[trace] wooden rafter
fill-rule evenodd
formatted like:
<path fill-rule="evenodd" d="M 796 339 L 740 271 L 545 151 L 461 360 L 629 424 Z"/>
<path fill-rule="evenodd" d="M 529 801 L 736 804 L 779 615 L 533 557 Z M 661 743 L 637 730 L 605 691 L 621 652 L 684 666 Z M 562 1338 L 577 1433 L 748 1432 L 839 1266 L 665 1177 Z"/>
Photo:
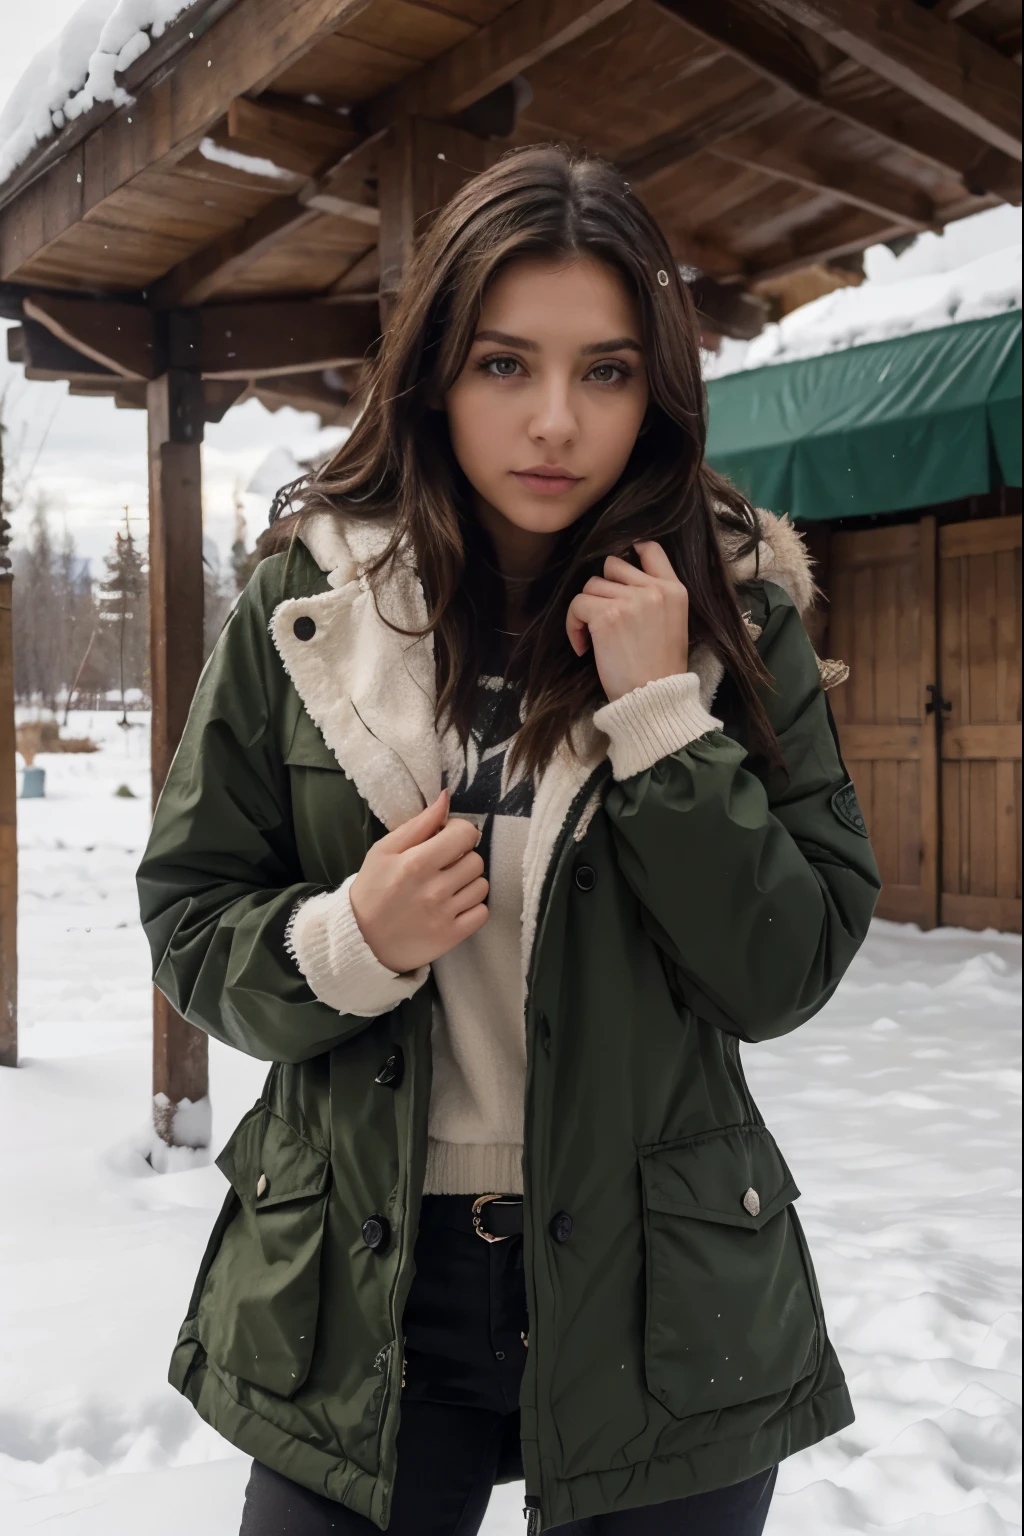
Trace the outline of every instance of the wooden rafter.
<path fill-rule="evenodd" d="M 705 275 L 692 281 L 689 286 L 702 326 L 705 330 L 737 339 L 749 340 L 761 333 L 768 315 L 767 305 L 761 299 L 737 286 L 724 285 Z"/>
<path fill-rule="evenodd" d="M 762 135 L 749 133 L 736 136 L 712 146 L 711 152 L 724 161 L 756 170 L 774 178 L 790 182 L 814 192 L 827 191 L 838 200 L 891 220 L 900 220 L 910 228 L 922 229 L 936 225 L 935 206 L 927 195 L 877 166 L 837 162 L 818 152 L 804 138 L 777 144 L 765 143 Z"/>
<path fill-rule="evenodd" d="M 274 246 L 320 215 L 318 209 L 302 204 L 296 195 L 269 204 L 250 220 L 194 253 L 168 272 L 151 290 L 153 301 L 159 307 L 200 304 L 255 263 Z"/>
<path fill-rule="evenodd" d="M 42 294 L 23 297 L 24 323 L 8 332 L 9 357 L 30 367 L 36 376 L 67 378 L 115 390 L 126 384 L 160 378 L 168 366 L 210 381 L 246 381 L 360 365 L 379 337 L 376 302 L 347 303 L 277 300 L 244 304 L 217 304 L 159 314 L 139 304 Z M 211 400 L 227 394 L 213 390 Z"/>
<path fill-rule="evenodd" d="M 47 294 L 26 296 L 23 306 L 25 316 L 40 323 L 59 340 L 113 373 L 126 379 L 140 381 L 155 377 L 159 371 L 159 348 L 152 314 L 145 306 L 110 300 L 96 302 Z"/>
<path fill-rule="evenodd" d="M 779 113 L 790 101 L 789 93 L 777 89 L 772 90 L 759 83 L 724 105 L 718 105 L 700 116 L 634 147 L 617 157 L 617 164 L 632 182 L 640 183 L 675 167 L 733 134 L 753 130 Z"/>
<path fill-rule="evenodd" d="M 286 300 L 252 304 L 220 304 L 197 309 L 191 316 L 197 328 L 200 370 L 204 378 L 227 380 L 261 379 L 302 372 L 314 372 L 361 363 L 380 335 L 376 304 L 348 305 Z"/>
<path fill-rule="evenodd" d="M 229 232 L 174 268 L 155 288 L 159 305 L 202 303 L 319 213 L 344 217 L 376 233 L 380 213 L 365 194 L 366 173 L 379 152 L 383 134 L 390 124 L 420 112 L 436 118 L 451 118 L 550 53 L 562 47 L 631 2 L 625 0 L 522 0 L 518 5 L 376 100 L 360 114 L 367 136 L 331 167 L 289 198 L 277 199 L 240 229 Z M 249 110 L 252 104 L 234 104 L 229 112 L 229 128 L 234 121 L 239 138 L 265 154 L 272 154 L 270 122 Z"/>
<path fill-rule="evenodd" d="M 843 53 L 994 148 L 1021 160 L 1021 70 L 982 40 L 908 0 L 755 0 L 756 5 L 780 13 L 814 32 Z"/>
<path fill-rule="evenodd" d="M 853 126 L 868 131 L 893 146 L 965 179 L 973 175 L 972 189 L 980 193 L 989 189 L 981 186 L 983 147 L 975 136 L 940 118 L 924 125 L 888 101 L 849 98 L 828 83 L 822 70 L 814 66 L 809 52 L 803 60 L 772 19 L 739 0 L 653 0 L 658 6 L 707 39 L 717 44 L 756 73 Z M 1020 202 L 1020 163 L 1001 153 L 988 159 L 983 169 L 997 195 Z M 1016 198 L 1007 197 L 1007 189 L 1012 189 L 1015 177 Z M 815 33 L 807 36 L 821 42 Z"/>
<path fill-rule="evenodd" d="M 362 114 L 369 131 L 380 130 L 408 115 L 442 119 L 453 117 L 541 60 L 564 47 L 629 5 L 632 0 L 524 0 L 403 82 L 382 94 Z"/>

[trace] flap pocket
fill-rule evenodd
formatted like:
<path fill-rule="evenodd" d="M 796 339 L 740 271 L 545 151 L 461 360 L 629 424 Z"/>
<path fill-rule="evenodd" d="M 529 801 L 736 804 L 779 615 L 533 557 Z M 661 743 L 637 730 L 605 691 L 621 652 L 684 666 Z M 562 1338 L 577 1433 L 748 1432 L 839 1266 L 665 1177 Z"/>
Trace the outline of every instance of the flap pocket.
<path fill-rule="evenodd" d="M 646 1252 L 645 1367 L 649 1391 L 679 1418 L 717 1410 L 788 1392 L 816 1368 L 824 1336 L 818 1296 L 802 1232 L 792 1204 L 799 1192 L 770 1132 L 757 1125 L 737 1125 L 687 1139 L 640 1148 Z"/>
<path fill-rule="evenodd" d="M 313 1355 L 320 1299 L 320 1268 L 330 1183 L 330 1153 L 305 1139 L 296 1129 L 261 1102 L 243 1119 L 217 1161 L 240 1199 L 211 1264 L 199 1303 L 197 1323 L 199 1336 L 212 1361 L 224 1371 L 286 1397 L 297 1391 L 307 1376 Z"/>
<path fill-rule="evenodd" d="M 668 1143 L 640 1149 L 648 1208 L 757 1231 L 800 1194 L 779 1150 L 766 1128 L 752 1125 L 732 1127 L 675 1143 Z"/>
<path fill-rule="evenodd" d="M 216 1161 L 244 1203 L 250 1208 L 268 1208 L 290 1201 L 323 1194 L 329 1175 L 329 1154 L 306 1140 L 285 1120 L 260 1102 L 244 1117 Z"/>

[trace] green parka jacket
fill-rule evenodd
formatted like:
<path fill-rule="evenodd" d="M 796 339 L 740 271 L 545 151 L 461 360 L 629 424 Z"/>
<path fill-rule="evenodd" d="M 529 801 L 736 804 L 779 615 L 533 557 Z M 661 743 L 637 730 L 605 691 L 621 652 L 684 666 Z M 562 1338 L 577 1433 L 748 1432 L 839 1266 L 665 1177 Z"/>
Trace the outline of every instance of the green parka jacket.
<path fill-rule="evenodd" d="M 759 556 L 734 565 L 738 595 L 775 686 L 764 694 L 788 771 L 760 771 L 747 756 L 730 686 L 715 656 L 693 651 L 702 702 L 724 725 L 616 780 L 606 738 L 586 722 L 537 783 L 524 874 L 527 1073 L 524 1158 L 524 1250 L 530 1329 L 521 1399 L 521 1459 L 535 1529 L 685 1496 L 746 1478 L 850 1423 L 853 1416 L 794 1204 L 799 1192 L 744 1080 L 739 1045 L 787 1034 L 828 1000 L 865 935 L 880 883 L 800 614 L 813 590 L 801 542 L 790 525 L 765 514 Z M 291 549 L 260 564 L 206 664 L 137 879 L 156 983 L 187 1020 L 271 1066 L 263 1093 L 217 1161 L 230 1182 L 173 1355 L 170 1379 L 221 1434 L 263 1463 L 387 1527 L 396 1472 L 403 1336 L 425 1162 L 431 1073 L 431 981 L 383 1017 L 346 1015 L 315 997 L 289 951 L 285 931 L 297 902 L 335 888 L 359 867 L 370 843 L 435 797 L 459 747 L 433 731 L 433 652 L 383 624 L 361 569 L 380 546 L 380 526 L 321 516 Z M 387 616 L 414 627 L 425 615 L 422 590 L 411 566 L 398 561 L 379 600 Z M 383 1216 L 387 1242 L 371 1249 L 361 1231 L 368 1215 Z"/>

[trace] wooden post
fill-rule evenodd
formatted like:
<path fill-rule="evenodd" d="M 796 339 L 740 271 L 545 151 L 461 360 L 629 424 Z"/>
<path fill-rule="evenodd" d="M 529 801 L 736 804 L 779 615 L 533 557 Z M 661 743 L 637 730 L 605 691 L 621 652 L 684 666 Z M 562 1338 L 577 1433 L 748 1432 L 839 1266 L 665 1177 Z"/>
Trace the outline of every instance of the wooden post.
<path fill-rule="evenodd" d="M 480 138 L 461 129 L 409 115 L 400 119 L 389 129 L 381 146 L 378 164 L 379 244 L 380 272 L 379 297 L 382 329 L 387 327 L 415 241 L 432 216 L 470 178 L 494 163 L 506 146 Z"/>
<path fill-rule="evenodd" d="M 152 790 L 154 808 L 181 737 L 203 662 L 203 583 L 201 469 L 200 452 L 204 415 L 203 384 L 198 374 L 172 367 L 147 385 L 149 456 L 150 665 L 152 706 Z M 207 1036 L 183 1020 L 161 994 L 154 990 L 153 1069 L 154 1127 L 168 1145 L 205 1146 L 209 1139 Z"/>
<path fill-rule="evenodd" d="M 17 885 L 18 879 L 15 756 L 15 732 L 12 621 L 12 596 L 13 578 L 10 571 L 0 569 L 0 1066 L 16 1067 L 18 1062 L 17 1017 Z"/>

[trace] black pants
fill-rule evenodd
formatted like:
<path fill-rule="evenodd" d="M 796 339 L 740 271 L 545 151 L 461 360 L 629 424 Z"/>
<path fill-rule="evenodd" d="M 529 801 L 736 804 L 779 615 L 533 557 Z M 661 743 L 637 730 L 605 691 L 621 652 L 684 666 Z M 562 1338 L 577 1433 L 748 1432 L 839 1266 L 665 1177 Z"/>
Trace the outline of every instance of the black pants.
<path fill-rule="evenodd" d="M 520 1475 L 518 1395 L 527 1347 L 522 1338 L 528 1331 L 521 1237 L 488 1244 L 471 1230 L 471 1196 L 424 1196 L 415 1254 L 416 1272 L 405 1311 L 406 1367 L 397 1449 L 398 1469 L 388 1536 L 476 1536 L 498 1476 Z M 761 1536 L 775 1484 L 775 1468 L 739 1484 L 688 1498 L 583 1520 L 559 1527 L 560 1536 Z M 246 1492 L 240 1536 L 371 1536 L 378 1529 L 367 1519 L 255 1462 Z"/>

